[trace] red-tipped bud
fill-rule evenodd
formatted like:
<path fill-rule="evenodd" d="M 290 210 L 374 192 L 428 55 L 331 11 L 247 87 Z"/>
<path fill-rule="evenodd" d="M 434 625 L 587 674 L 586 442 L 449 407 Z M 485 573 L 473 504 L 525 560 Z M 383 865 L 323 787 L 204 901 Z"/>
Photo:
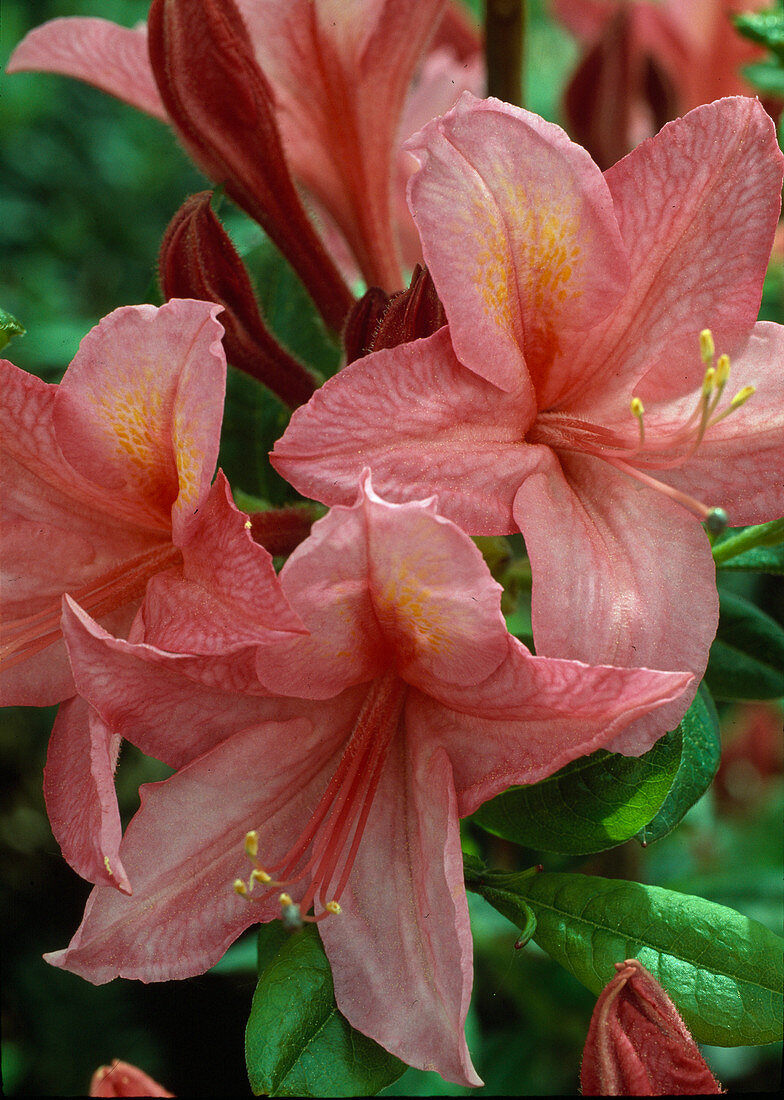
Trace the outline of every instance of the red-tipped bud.
<path fill-rule="evenodd" d="M 115 1059 L 110 1066 L 103 1066 L 96 1070 L 90 1082 L 89 1097 L 173 1097 L 174 1094 L 166 1090 L 153 1079 L 133 1065 Z"/>
<path fill-rule="evenodd" d="M 635 958 L 615 965 L 618 972 L 600 994 L 591 1019 L 581 1067 L 581 1088 L 583 1095 L 640 1096 L 663 1095 L 704 1095 L 721 1093 L 722 1089 L 711 1073 L 690 1033 L 669 997 L 653 976 Z"/>
<path fill-rule="evenodd" d="M 229 362 L 263 383 L 290 407 L 294 408 L 308 401 L 316 387 L 316 381 L 306 368 L 281 347 L 267 329 L 260 314 L 249 276 L 230 239 L 212 210 L 210 203 L 211 192 L 205 191 L 188 198 L 169 224 L 161 244 L 159 256 L 159 276 L 165 298 L 192 298 L 219 303 L 226 309 L 221 321 L 225 328 L 224 344 Z"/>
<path fill-rule="evenodd" d="M 347 319 L 343 337 L 348 363 L 380 349 L 392 347 L 431 335 L 446 323 L 445 313 L 428 270 L 416 264 L 408 289 L 389 296 L 376 287 L 372 287 L 352 308 Z"/>
<path fill-rule="evenodd" d="M 153 0 L 148 20 L 150 61 L 161 96 L 182 143 L 202 170 L 215 181 L 223 184 L 230 197 L 263 227 L 297 271 L 329 327 L 340 330 L 353 298 L 318 236 L 303 207 L 288 168 L 277 123 L 272 89 L 257 63 L 247 29 L 234 0 Z"/>
<path fill-rule="evenodd" d="M 249 514 L 252 538 L 272 555 L 289 555 L 303 541 L 309 536 L 312 525 L 320 514 L 312 505 L 304 504 Z"/>

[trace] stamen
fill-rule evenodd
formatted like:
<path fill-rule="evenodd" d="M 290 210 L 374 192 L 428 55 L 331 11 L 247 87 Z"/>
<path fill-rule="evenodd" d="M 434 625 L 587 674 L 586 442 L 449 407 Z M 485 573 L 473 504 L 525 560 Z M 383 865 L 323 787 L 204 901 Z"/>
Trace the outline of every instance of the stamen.
<path fill-rule="evenodd" d="M 255 830 L 248 831 L 244 841 L 245 853 L 254 865 L 247 882 L 240 879 L 233 884 L 237 893 L 247 897 L 259 883 L 268 888 L 258 896 L 261 901 L 269 899 L 273 890 L 309 879 L 309 884 L 297 905 L 286 892 L 279 896 L 284 924 L 291 929 L 341 912 L 339 899 L 347 885 L 372 807 L 392 741 L 396 735 L 407 687 L 391 669 L 371 685 L 339 762 L 307 825 L 286 854 L 274 864 L 263 865 L 258 861 L 259 839 Z M 316 900 L 321 910 L 316 915 L 306 915 Z M 335 889 L 330 886 L 337 877 Z"/>

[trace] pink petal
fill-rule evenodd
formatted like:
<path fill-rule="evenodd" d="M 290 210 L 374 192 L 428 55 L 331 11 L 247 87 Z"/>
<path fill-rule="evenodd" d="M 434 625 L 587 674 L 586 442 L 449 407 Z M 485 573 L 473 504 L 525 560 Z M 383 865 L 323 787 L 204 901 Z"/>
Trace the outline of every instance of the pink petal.
<path fill-rule="evenodd" d="M 190 658 L 168 654 L 144 644 L 132 644 L 107 634 L 74 604 L 66 599 L 63 614 L 63 628 L 79 693 L 90 702 L 109 729 L 134 743 L 146 753 L 174 767 L 183 765 L 227 738 L 238 729 L 268 717 L 271 703 L 251 694 L 236 695 L 234 683 L 226 683 L 225 690 L 196 682 L 187 675 Z M 286 708 L 278 700 L 275 710 L 276 717 L 282 715 Z"/>
<path fill-rule="evenodd" d="M 651 728 L 659 729 L 650 742 L 667 730 L 661 715 L 672 701 L 681 699 L 693 678 L 687 673 L 589 666 L 577 661 L 532 656 L 520 642 L 510 638 L 508 657 L 494 674 L 480 685 L 443 688 L 430 699 L 421 699 L 421 738 L 432 738 L 444 747 L 453 765 L 460 817 L 473 813 L 483 802 L 517 783 L 530 784 L 550 775 L 572 760 L 612 744 L 614 750 L 628 727 L 649 714 Z"/>
<path fill-rule="evenodd" d="M 529 377 L 537 391 L 557 391 L 571 372 L 571 363 L 559 359 L 561 329 L 579 332 L 601 321 L 620 299 L 628 281 L 628 268 L 607 185 L 586 151 L 570 142 L 563 130 L 529 113 L 493 99 L 481 101 L 465 92 L 454 108 L 444 116 L 431 122 L 405 145 L 423 165 L 409 183 L 409 202 L 422 239 L 424 256 L 445 307 L 458 359 L 473 371 L 507 391 L 523 387 Z"/>
<path fill-rule="evenodd" d="M 408 138 L 423 127 L 429 120 L 445 113 L 452 107 L 464 90 L 478 96 L 483 95 L 485 82 L 484 60 L 477 34 L 477 49 L 466 58 L 460 57 L 453 47 L 444 46 L 434 49 L 426 56 L 418 76 L 407 98 L 399 131 L 401 138 Z M 420 238 L 406 201 L 407 181 L 418 165 L 411 153 L 401 149 L 398 153 L 395 192 L 396 217 L 401 243 L 404 266 L 410 269 L 423 260 Z M 454 4 L 446 11 L 461 14 L 464 9 L 459 9 Z"/>
<path fill-rule="evenodd" d="M 693 672 L 695 680 L 678 701 L 635 723 L 611 747 L 635 755 L 647 749 L 655 736 L 677 724 L 692 698 L 703 674 L 718 621 L 718 602 L 713 564 L 707 539 L 697 520 L 678 504 L 645 487 L 600 460 L 583 455 L 555 456 L 548 448 L 539 449 L 540 467 L 523 482 L 515 500 L 515 512 L 533 567 L 532 617 L 537 654 L 582 660 L 590 664 Z"/>
<path fill-rule="evenodd" d="M 197 654 L 219 653 L 232 646 L 269 640 L 270 631 L 305 633 L 305 629 L 283 594 L 269 553 L 252 539 L 249 519 L 235 507 L 226 477 L 219 471 L 216 481 L 198 510 L 198 522 L 191 522 L 191 536 L 183 546 L 183 578 L 171 574 L 168 579 L 169 595 L 166 623 L 159 615 L 157 636 L 148 635 L 144 639 L 160 648 Z M 148 630 L 152 630 L 150 613 L 144 611 Z"/>
<path fill-rule="evenodd" d="M 387 659 L 383 636 L 375 615 L 369 587 L 366 523 L 361 507 L 336 507 L 312 527 L 311 535 L 289 557 L 280 574 L 282 588 L 293 609 L 300 615 L 311 634 L 282 644 L 275 642 L 258 650 L 258 678 L 272 692 L 304 698 L 330 699 L 347 686 L 372 679 L 384 669 Z"/>
<path fill-rule="evenodd" d="M 493 580 L 478 548 L 456 525 L 436 513 L 433 501 L 394 505 L 383 500 L 373 491 L 368 474 L 364 479 L 362 499 L 369 559 L 369 586 L 375 614 L 400 677 L 427 692 L 433 683 L 473 684 L 485 679 L 507 655 L 508 635 L 500 604 L 502 588 Z"/>
<path fill-rule="evenodd" d="M 264 722 L 241 731 L 165 781 L 141 787 L 141 807 L 127 829 L 119 852 L 135 891 L 131 897 L 98 886 L 89 897 L 83 921 L 68 948 L 45 955 L 46 960 L 100 985 L 119 975 L 148 982 L 190 977 L 211 967 L 246 927 L 280 915 L 277 894 L 262 902 L 240 898 L 231 887 L 236 877 L 247 877 L 250 869 L 242 844 L 248 829 L 259 831 L 260 850 L 271 864 L 282 855 L 297 835 L 326 782 L 325 775 L 343 732 L 342 722 L 320 705 L 317 725 L 304 720 Z"/>
<path fill-rule="evenodd" d="M 329 213 L 348 242 L 368 283 L 393 291 L 403 287 L 397 244 L 393 229 L 391 183 L 397 151 L 397 133 L 405 96 L 418 61 L 444 4 L 444 0 L 284 0 L 238 0 L 253 42 L 258 62 L 275 89 L 286 154 L 295 175 Z"/>
<path fill-rule="evenodd" d="M 174 300 L 157 309 L 151 306 L 124 307 L 113 312 L 86 336 L 56 393 L 53 416 L 57 438 L 66 460 L 81 474 L 113 495 L 114 510 L 135 520 L 145 515 L 150 526 L 166 529 L 173 523 L 175 542 L 183 538 L 193 514 L 208 491 L 217 457 L 225 382 L 225 357 L 219 340 L 224 328 L 214 319 L 221 307 L 187 300 Z"/>
<path fill-rule="evenodd" d="M 44 794 L 51 827 L 66 860 L 79 875 L 94 883 L 112 886 L 127 894 L 131 894 L 131 886 L 119 856 L 122 831 L 114 784 L 114 773 L 121 740 L 111 732 L 83 699 L 74 698 L 63 704 L 59 709 L 50 740 L 44 776 Z"/>
<path fill-rule="evenodd" d="M 370 466 L 376 491 L 394 503 L 437 494 L 439 511 L 474 534 L 505 534 L 517 529 L 511 512 L 514 495 L 534 460 L 522 442 L 534 411 L 530 399 L 520 393 L 506 395 L 461 366 L 455 357 L 446 328 L 428 338 L 378 352 L 348 366 L 316 392 L 309 403 L 295 412 L 288 429 L 271 454 L 274 467 L 301 492 L 329 504 L 352 503 L 361 469 Z"/>
<path fill-rule="evenodd" d="M 146 27 L 126 28 L 100 18 L 67 17 L 54 19 L 30 31 L 14 51 L 6 68 L 6 72 L 41 71 L 62 74 L 85 81 L 165 122 L 168 117 L 158 92 L 148 58 Z"/>
<path fill-rule="evenodd" d="M 350 1023 L 409 1064 L 439 1072 L 445 1079 L 466 1085 L 481 1085 L 472 1065 L 463 1034 L 472 985 L 472 946 L 464 884 L 455 795 L 450 764 L 442 750 L 419 744 L 412 735 L 393 743 L 343 901 L 341 913 L 322 922 L 320 929 L 333 972 L 337 1005 Z"/>
<path fill-rule="evenodd" d="M 49 386 L 3 360 L 0 364 L 4 399 L 0 408 L 0 494 L 4 508 L 0 541 L 3 668 L 0 677 L 2 705 L 49 705 L 73 695 L 73 683 L 60 633 L 60 607 L 63 590 L 87 591 L 131 562 L 155 556 L 162 544 L 160 536 L 130 526 L 104 511 L 105 496 L 67 465 L 56 442 L 50 416 L 57 386 Z M 125 595 L 132 608 L 115 611 L 108 619 L 119 630 L 128 625 L 140 592 L 130 591 Z"/>
<path fill-rule="evenodd" d="M 563 350 L 574 362 L 573 387 L 563 405 L 587 414 L 589 406 L 626 416 L 633 387 L 651 365 L 657 363 L 661 385 L 681 386 L 682 362 L 671 353 L 674 342 L 690 336 L 696 349 L 699 330 L 748 327 L 756 321 L 764 276 L 779 212 L 783 157 L 777 146 L 774 125 L 757 100 L 731 98 L 701 107 L 666 126 L 657 136 L 641 145 L 606 173 L 624 243 L 628 249 L 633 276 L 626 296 L 610 318 L 585 338 L 569 339 Z"/>

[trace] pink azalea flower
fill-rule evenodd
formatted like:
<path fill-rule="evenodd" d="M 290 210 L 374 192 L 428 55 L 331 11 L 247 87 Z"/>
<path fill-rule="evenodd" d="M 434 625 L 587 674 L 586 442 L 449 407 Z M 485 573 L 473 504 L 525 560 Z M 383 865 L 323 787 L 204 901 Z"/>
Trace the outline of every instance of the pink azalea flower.
<path fill-rule="evenodd" d="M 784 395 L 781 369 L 784 331 L 778 324 L 754 324 L 780 203 L 782 164 L 771 119 L 753 99 L 733 98 L 705 106 L 664 128 L 604 175 L 558 127 L 496 100 L 477 101 L 466 93 L 452 112 L 428 124 L 408 145 L 422 163 L 408 190 L 426 259 L 450 324 L 426 339 L 375 353 L 348 366 L 299 409 L 273 452 L 273 465 L 302 492 L 332 505 L 350 500 L 357 473 L 367 463 L 381 492 L 397 501 L 436 492 L 442 512 L 473 534 L 523 533 L 533 569 L 533 626 L 538 654 L 609 664 L 704 671 L 718 610 L 710 545 L 699 523 L 720 506 L 736 525 L 770 520 L 784 512 Z M 652 738 L 645 721 L 612 747 L 641 752 Z M 682 717 L 684 698 L 667 715 L 672 727 Z M 706 328 L 713 328 L 719 359 L 712 352 Z M 725 397 L 729 362 L 732 358 L 732 384 Z"/>
<path fill-rule="evenodd" d="M 394 506 L 375 496 L 367 476 L 354 507 L 333 509 L 289 558 L 279 577 L 285 594 L 311 634 L 267 645 L 257 652 L 257 687 L 237 690 L 229 680 L 211 687 L 181 674 L 177 656 L 110 637 L 71 601 L 64 618 L 77 684 L 102 723 L 179 770 L 169 780 L 143 788 L 141 808 L 126 831 L 120 852 L 134 890 L 131 898 L 100 885 L 91 893 L 81 926 L 68 948 L 46 958 L 98 984 L 122 975 L 147 981 L 188 977 L 211 967 L 244 928 L 280 916 L 318 920 L 332 968 L 338 1006 L 351 1023 L 412 1065 L 433 1069 L 457 1083 L 478 1085 L 463 1034 L 472 981 L 471 941 L 457 820 L 512 783 L 531 782 L 613 739 L 627 724 L 678 696 L 690 681 L 689 674 L 588 667 L 575 662 L 537 658 L 507 633 L 500 608 L 500 590 L 471 540 L 426 501 Z"/>
<path fill-rule="evenodd" d="M 110 1066 L 101 1066 L 95 1072 L 91 1080 L 88 1095 L 92 1097 L 122 1097 L 126 1096 L 173 1097 L 174 1095 L 166 1090 L 155 1080 L 132 1064 L 115 1059 Z"/>
<path fill-rule="evenodd" d="M 62 596 L 68 592 L 103 625 L 126 634 L 149 585 L 157 581 L 159 610 L 162 592 L 181 610 L 188 608 L 199 631 L 188 634 L 192 665 L 251 646 L 274 630 L 303 630 L 280 592 L 269 553 L 254 542 L 221 474 L 211 488 L 218 450 L 226 371 L 216 305 L 177 299 L 158 309 L 152 306 L 124 307 L 113 312 L 86 336 L 60 385 L 49 385 L 4 361 L 0 362 L 3 386 L 0 485 L 3 506 L 1 676 L 2 704 L 49 705 L 76 694 L 60 626 Z M 112 782 L 120 742 L 91 718 L 81 700 L 72 700 L 60 709 L 50 745 L 45 781 L 49 816 L 67 859 L 85 877 L 128 886 L 116 853 L 121 831 Z"/>
<path fill-rule="evenodd" d="M 586 51 L 566 90 L 564 104 L 570 134 L 588 149 L 602 168 L 608 167 L 667 122 L 699 105 L 726 95 L 751 94 L 753 90 L 740 74 L 741 67 L 765 54 L 736 31 L 731 19 L 732 14 L 766 7 L 767 0 L 590 0 L 553 0 L 553 14 L 583 42 Z"/>
<path fill-rule="evenodd" d="M 615 965 L 617 973 L 601 992 L 592 1016 L 581 1065 L 581 1093 L 586 1096 L 718 1095 L 723 1091 L 711 1073 L 694 1040 L 672 1001 L 657 980 L 634 958 Z"/>
<path fill-rule="evenodd" d="M 367 282 L 394 292 L 404 286 L 400 259 L 412 265 L 420 258 L 415 232 L 402 198 L 410 160 L 399 152 L 400 139 L 452 104 L 462 88 L 479 91 L 482 78 L 477 31 L 444 0 L 240 0 L 223 0 L 216 8 L 224 38 L 229 34 L 228 8 L 244 21 L 260 75 L 257 101 L 264 99 L 262 84 L 271 88 L 275 118 L 292 176 L 314 199 L 331 253 L 338 238 L 347 266 L 359 269 Z M 163 120 L 171 120 L 171 93 L 178 76 L 160 58 L 185 48 L 176 37 L 190 34 L 197 49 L 198 29 L 211 14 L 212 0 L 155 0 L 151 11 L 152 65 L 147 54 L 146 29 L 124 29 L 105 20 L 86 18 L 56 19 L 32 31 L 15 50 L 7 71 L 42 70 L 81 78 Z M 242 126 L 236 94 L 222 108 L 215 96 L 197 104 L 198 90 L 214 67 L 225 78 L 237 57 L 226 60 L 214 46 L 219 39 L 211 33 L 208 53 L 201 49 L 198 82 L 173 89 L 184 97 L 173 121 L 185 145 L 208 175 L 228 171 L 227 192 L 276 238 L 275 227 L 284 214 L 265 220 L 262 176 L 278 155 L 267 147 L 273 139 L 258 128 L 246 151 L 230 125 Z M 214 113 L 215 150 L 226 135 L 235 148 L 219 167 L 210 144 L 209 112 Z M 435 31 L 435 49 L 426 62 L 409 101 L 406 97 L 425 49 Z M 282 225 L 286 254 L 299 246 Z M 274 199 L 286 184 L 276 175 Z"/>

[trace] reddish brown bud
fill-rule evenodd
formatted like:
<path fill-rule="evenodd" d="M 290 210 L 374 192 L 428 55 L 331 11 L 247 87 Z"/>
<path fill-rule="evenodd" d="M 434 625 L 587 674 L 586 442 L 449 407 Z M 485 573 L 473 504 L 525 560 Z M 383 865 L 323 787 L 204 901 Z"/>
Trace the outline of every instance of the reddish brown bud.
<path fill-rule="evenodd" d="M 133 1065 L 115 1059 L 110 1066 L 103 1066 L 96 1070 L 90 1082 L 89 1097 L 171 1097 L 175 1095 L 166 1090 L 153 1079 Z"/>
<path fill-rule="evenodd" d="M 210 178 L 223 184 L 228 195 L 261 225 L 293 265 L 329 326 L 339 331 L 353 298 L 306 214 L 288 168 L 277 123 L 272 89 L 257 63 L 247 29 L 233 0 L 152 0 L 148 24 L 150 61 L 162 99 L 181 141 L 198 165 Z"/>
<path fill-rule="evenodd" d="M 303 541 L 309 536 L 312 525 L 319 515 L 312 505 L 303 504 L 249 514 L 252 538 L 272 555 L 288 555 Z"/>
<path fill-rule="evenodd" d="M 159 256 L 159 276 L 165 298 L 192 298 L 219 303 L 224 306 L 225 312 L 220 319 L 225 328 L 224 344 L 229 362 L 263 383 L 292 409 L 308 401 L 317 384 L 307 369 L 279 345 L 263 323 L 248 274 L 231 241 L 210 206 L 211 192 L 205 191 L 188 198 L 169 224 L 161 244 Z"/>
<path fill-rule="evenodd" d="M 343 337 L 348 363 L 380 349 L 389 348 L 431 335 L 446 323 L 445 313 L 428 270 L 416 264 L 408 289 L 389 296 L 376 287 L 372 287 L 352 308 L 347 319 Z"/>
<path fill-rule="evenodd" d="M 632 15 L 627 6 L 621 6 L 579 65 L 567 87 L 564 98 L 564 107 L 570 135 L 590 152 L 599 167 L 606 169 L 627 154 L 635 143 L 633 137 L 635 116 L 641 113 L 650 118 L 651 133 L 655 132 L 680 113 L 676 90 L 668 74 L 652 53 L 641 49 L 634 39 Z"/>
<path fill-rule="evenodd" d="M 694 1040 L 669 997 L 653 976 L 635 958 L 615 965 L 618 972 L 600 994 L 591 1019 L 581 1067 L 581 1088 L 583 1095 L 641 1096 L 660 1095 L 704 1095 L 721 1093 L 721 1088 L 710 1072 Z"/>

